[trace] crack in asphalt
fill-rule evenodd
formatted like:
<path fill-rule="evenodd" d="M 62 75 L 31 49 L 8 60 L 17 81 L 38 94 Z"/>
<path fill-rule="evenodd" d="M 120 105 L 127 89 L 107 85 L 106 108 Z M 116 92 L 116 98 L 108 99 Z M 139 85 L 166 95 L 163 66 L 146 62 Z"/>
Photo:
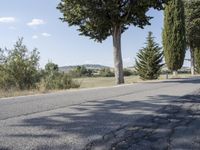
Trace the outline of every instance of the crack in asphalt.
<path fill-rule="evenodd" d="M 200 93 L 197 95 L 189 96 L 187 95 L 180 98 L 158 110 L 156 115 L 150 116 L 146 116 L 137 120 L 137 122 L 133 125 L 127 125 L 119 128 L 104 135 L 102 139 L 98 139 L 93 141 L 89 143 L 85 146 L 84 150 L 94 150 L 99 149 L 104 150 L 144 150 L 148 149 L 157 150 L 157 149 L 168 150 L 174 149 L 174 146 L 176 146 L 173 136 L 175 136 L 177 130 L 181 127 L 187 130 L 194 121 L 198 118 L 200 118 Z M 190 141 L 197 144 L 198 149 L 200 149 L 200 138 L 195 141 Z"/>

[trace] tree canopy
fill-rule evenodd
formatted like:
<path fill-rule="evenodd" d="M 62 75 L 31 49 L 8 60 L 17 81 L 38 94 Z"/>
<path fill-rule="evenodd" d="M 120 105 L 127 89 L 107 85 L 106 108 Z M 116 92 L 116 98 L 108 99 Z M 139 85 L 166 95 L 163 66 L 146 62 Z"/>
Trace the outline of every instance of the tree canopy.
<path fill-rule="evenodd" d="M 192 75 L 195 74 L 195 69 L 196 67 L 196 72 L 200 73 L 199 72 L 200 68 L 199 53 L 200 49 L 200 1 L 198 0 L 184 0 L 185 10 L 185 14 L 186 32 L 187 46 L 190 50 L 191 58 L 191 71 Z"/>
<path fill-rule="evenodd" d="M 60 18 L 63 22 L 67 22 L 69 26 L 77 26 L 81 36 L 82 35 L 87 36 L 96 41 L 101 42 L 109 36 L 113 36 L 113 44 L 115 72 L 116 84 L 120 84 L 124 83 L 123 68 L 122 56 L 121 49 L 121 34 L 126 30 L 127 30 L 130 25 L 133 25 L 142 28 L 146 25 L 150 25 L 150 19 L 153 17 L 146 15 L 150 8 L 153 8 L 159 10 L 163 9 L 163 4 L 169 0 L 62 0 L 57 7 L 64 16 Z"/>
<path fill-rule="evenodd" d="M 57 8 L 63 13 L 63 17 L 60 19 L 64 22 L 68 22 L 69 26 L 76 25 L 74 26 L 79 26 L 78 31 L 79 29 L 81 35 L 89 36 L 90 38 L 100 42 L 104 40 L 113 33 L 113 27 L 117 25 L 121 26 L 123 33 L 127 29 L 129 25 L 133 25 L 142 28 L 146 25 L 150 25 L 150 20 L 152 17 L 146 14 L 150 8 L 158 9 L 159 10 L 163 9 L 163 4 L 168 0 L 116 0 L 61 0 Z"/>
<path fill-rule="evenodd" d="M 198 0 L 186 0 L 184 1 L 185 9 L 185 13 L 186 31 L 187 43 L 188 47 L 193 47 L 191 48 L 200 47 L 200 1 Z"/>
<path fill-rule="evenodd" d="M 176 71 L 182 67 L 184 61 L 186 48 L 185 26 L 184 8 L 183 1 L 181 0 L 170 0 L 168 4 L 169 5 L 166 5 L 164 12 L 164 20 L 163 39 L 163 44 L 165 60 L 166 63 L 169 70 L 170 69 L 172 71 Z"/>

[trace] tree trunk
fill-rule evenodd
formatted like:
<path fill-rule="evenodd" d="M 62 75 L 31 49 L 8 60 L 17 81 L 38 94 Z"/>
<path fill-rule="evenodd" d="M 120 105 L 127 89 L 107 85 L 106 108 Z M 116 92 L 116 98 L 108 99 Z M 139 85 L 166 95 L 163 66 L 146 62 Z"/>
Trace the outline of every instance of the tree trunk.
<path fill-rule="evenodd" d="M 121 26 L 115 26 L 113 29 L 113 42 L 114 52 L 113 50 L 114 60 L 115 72 L 116 84 L 122 84 L 124 83 L 123 68 L 122 56 L 121 49 Z"/>
<path fill-rule="evenodd" d="M 192 48 L 190 48 L 191 58 L 191 75 L 195 75 L 195 70 L 194 65 L 195 67 L 194 56 L 194 49 Z"/>

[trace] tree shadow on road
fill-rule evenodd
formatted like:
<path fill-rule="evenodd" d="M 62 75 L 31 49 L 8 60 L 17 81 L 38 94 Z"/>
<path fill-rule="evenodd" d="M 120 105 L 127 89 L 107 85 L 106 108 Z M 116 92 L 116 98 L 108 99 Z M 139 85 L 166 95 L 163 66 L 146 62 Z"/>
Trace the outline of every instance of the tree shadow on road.
<path fill-rule="evenodd" d="M 43 114 L 39 117 L 32 117 L 29 119 L 24 119 L 21 123 L 10 126 L 18 129 L 18 133 L 7 135 L 13 138 L 41 138 L 41 140 L 50 138 L 55 140 L 70 135 L 75 135 L 89 143 L 84 149 L 91 149 L 96 146 L 103 146 L 109 144 L 117 149 L 141 149 L 146 145 L 152 147 L 151 141 L 155 145 L 166 145 L 169 149 L 170 138 L 166 139 L 163 137 L 167 136 L 170 137 L 171 132 L 175 132 L 169 129 L 169 124 L 173 125 L 173 121 L 179 122 L 185 119 L 191 121 L 192 115 L 187 107 L 182 107 L 182 102 L 191 104 L 195 103 L 200 105 L 200 100 L 199 96 L 188 95 L 185 97 L 180 99 L 179 97 L 166 95 L 157 95 L 159 96 L 150 97 L 150 100 L 144 100 L 140 101 L 132 100 L 108 100 L 87 102 L 80 105 L 75 105 L 65 109 L 58 109 L 49 113 L 50 115 Z M 67 141 L 65 145 L 58 145 L 50 148 L 48 145 L 36 145 L 35 149 L 45 149 L 45 147 L 49 149 L 73 149 Z M 40 133 L 42 134 L 35 134 L 30 129 L 30 133 L 25 133 L 20 128 L 30 128 L 43 130 L 49 132 L 48 134 Z M 151 139 L 144 139 L 151 133 L 160 128 Z M 180 137 L 183 138 L 190 138 L 194 133 L 192 132 L 184 135 L 188 137 Z M 126 144 L 120 143 L 124 140 L 128 140 Z M 180 141 L 179 145 L 185 145 Z M 93 139 L 93 141 L 88 141 L 88 139 Z M 174 116 L 175 114 L 179 114 L 179 116 Z M 139 144 L 133 145 L 134 142 Z M 195 120 L 199 120 L 198 116 Z M 138 133 L 138 137 L 134 135 Z M 168 103 L 170 99 L 170 106 Z M 133 129 L 130 131 L 127 129 Z M 138 142 L 139 140 L 143 142 Z"/>

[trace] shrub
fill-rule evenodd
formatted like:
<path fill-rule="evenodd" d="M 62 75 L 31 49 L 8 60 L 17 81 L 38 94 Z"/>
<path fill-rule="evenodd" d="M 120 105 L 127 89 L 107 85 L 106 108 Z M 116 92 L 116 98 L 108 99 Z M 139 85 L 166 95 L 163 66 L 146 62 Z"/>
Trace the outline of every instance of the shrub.
<path fill-rule="evenodd" d="M 108 68 L 104 68 L 100 70 L 99 75 L 99 76 L 104 77 L 114 77 L 116 75 Z"/>
<path fill-rule="evenodd" d="M 27 48 L 23 43 L 23 38 L 21 38 L 15 43 L 14 48 L 10 50 L 6 49 L 2 50 L 1 48 L 1 53 L 0 57 L 1 62 L 0 73 L 1 77 L 0 82 L 0 87 L 6 89 L 12 88 L 13 87 L 21 90 L 26 89 L 35 88 L 37 82 L 39 82 L 38 66 L 39 60 L 39 53 L 36 48 L 35 50 L 29 52 Z"/>
<path fill-rule="evenodd" d="M 123 72 L 124 76 L 129 76 L 133 75 L 133 72 L 132 71 L 128 69 L 124 69 Z"/>
<path fill-rule="evenodd" d="M 58 71 L 58 68 L 56 64 L 52 63 L 47 63 L 49 64 L 46 64 L 44 72 L 44 76 L 42 82 L 42 84 L 44 84 L 45 89 L 49 90 L 58 89 L 65 89 L 76 88 L 80 87 L 80 84 L 75 82 L 76 81 L 73 81 L 71 77 L 63 72 L 62 73 Z"/>
<path fill-rule="evenodd" d="M 70 78 L 67 74 L 61 73 L 55 73 L 57 74 L 47 76 L 44 80 L 44 83 L 43 83 L 46 90 L 62 89 L 65 89 L 76 88 L 80 87 L 80 84 L 75 82 L 76 81 L 73 81 L 71 77 Z"/>
<path fill-rule="evenodd" d="M 74 69 L 69 71 L 68 74 L 72 77 L 76 77 L 74 78 L 81 77 L 89 77 L 93 76 L 93 70 L 89 69 L 88 69 L 84 66 L 78 66 Z"/>
<path fill-rule="evenodd" d="M 76 88 L 80 86 L 80 84 L 72 80 L 73 79 L 66 74 L 62 73 L 59 72 L 59 70 L 58 65 L 51 62 L 47 63 L 44 70 L 39 70 L 39 53 L 35 48 L 34 50 L 29 52 L 27 48 L 23 43 L 23 38 L 21 38 L 15 43 L 14 48 L 10 50 L 6 49 L 0 49 L 0 86 L 1 90 L 8 90 L 26 90 L 44 87 L 45 91 L 47 89 L 63 89 Z"/>

